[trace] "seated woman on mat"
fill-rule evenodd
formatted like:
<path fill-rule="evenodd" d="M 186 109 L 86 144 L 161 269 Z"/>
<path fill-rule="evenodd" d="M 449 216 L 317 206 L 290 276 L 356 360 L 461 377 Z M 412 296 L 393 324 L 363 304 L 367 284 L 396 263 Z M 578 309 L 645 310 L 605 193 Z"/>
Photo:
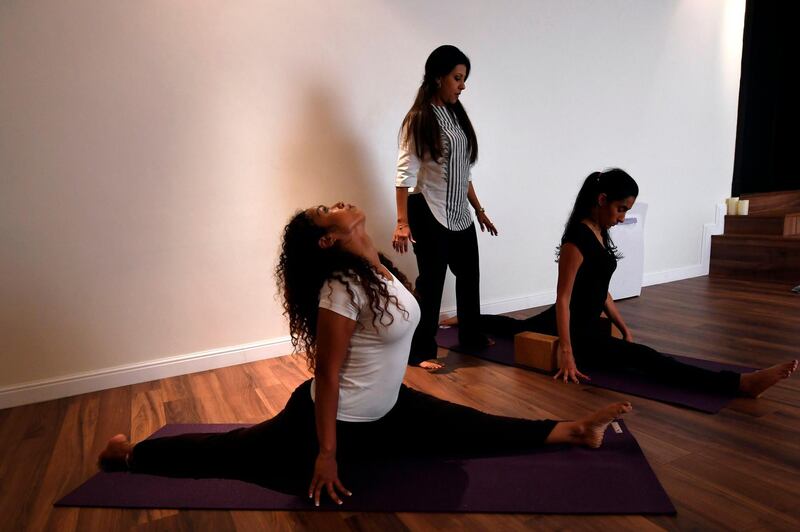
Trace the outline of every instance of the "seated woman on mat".
<path fill-rule="evenodd" d="M 631 410 L 630 403 L 615 403 L 577 421 L 530 420 L 490 415 L 468 407 L 441 400 L 402 385 L 412 337 L 420 315 L 419 306 L 409 290 L 407 280 L 375 247 L 366 231 L 364 213 L 354 206 L 338 203 L 329 207 L 319 206 L 297 213 L 283 231 L 282 251 L 276 273 L 295 349 L 304 350 L 315 377 L 296 388 L 284 409 L 273 418 L 251 427 L 220 434 L 190 434 L 146 440 L 133 446 L 122 433 L 113 437 L 98 459 L 101 469 L 193 478 L 233 478 L 292 488 L 293 493 L 306 491 L 318 506 L 322 491 L 338 504 L 350 493 L 339 479 L 338 466 L 367 461 L 392 460 L 405 456 L 430 456 L 442 450 L 452 456 L 516 453 L 548 444 L 572 444 L 595 448 L 601 445 L 606 426 L 615 418 Z"/>
<path fill-rule="evenodd" d="M 556 303 L 542 313 L 523 320 L 505 316 L 481 315 L 481 325 L 485 333 L 510 336 L 527 330 L 559 337 L 558 371 L 554 378 L 567 382 L 591 379 L 577 368 L 579 363 L 583 369 L 594 367 L 616 367 L 637 370 L 686 387 L 694 387 L 756 397 L 773 385 L 792 374 L 799 363 L 795 360 L 743 375 L 728 371 L 717 372 L 685 364 L 644 345 L 634 343 L 632 335 L 608 291 L 609 282 L 620 257 L 609 235 L 609 228 L 622 222 L 638 196 L 638 186 L 632 177 L 619 168 L 591 174 L 585 179 L 565 228 L 559 249 L 557 293 Z M 623 334 L 623 339 L 611 337 L 607 321 L 600 319 L 603 311 Z M 451 319 L 442 323 L 450 325 L 458 322 Z"/>

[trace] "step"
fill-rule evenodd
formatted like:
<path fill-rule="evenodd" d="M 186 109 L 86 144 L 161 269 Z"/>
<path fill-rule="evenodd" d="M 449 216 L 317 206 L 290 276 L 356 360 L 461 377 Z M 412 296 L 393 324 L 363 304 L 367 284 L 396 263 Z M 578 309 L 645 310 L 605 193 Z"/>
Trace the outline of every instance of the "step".
<path fill-rule="evenodd" d="M 749 200 L 749 215 L 770 214 L 800 212 L 800 190 L 792 190 L 790 191 L 784 191 L 760 193 L 741 194 L 739 198 Z"/>
<path fill-rule="evenodd" d="M 709 276 L 744 280 L 775 281 L 800 284 L 800 237 L 741 235 L 725 235 L 712 236 L 710 267 Z"/>
<path fill-rule="evenodd" d="M 762 235 L 789 236 L 800 235 L 800 212 L 795 213 L 782 214 L 778 213 L 742 216 L 736 215 L 725 215 L 725 235 Z"/>

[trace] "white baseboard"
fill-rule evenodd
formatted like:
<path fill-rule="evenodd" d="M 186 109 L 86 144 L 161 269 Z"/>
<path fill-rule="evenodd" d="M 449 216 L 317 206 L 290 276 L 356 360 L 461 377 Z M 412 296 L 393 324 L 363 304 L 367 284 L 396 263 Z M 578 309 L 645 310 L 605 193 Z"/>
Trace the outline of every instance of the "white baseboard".
<path fill-rule="evenodd" d="M 101 369 L 53 378 L 0 387 L 0 409 L 49 400 L 106 389 L 255 361 L 289 354 L 293 349 L 287 336 L 264 341 L 170 357 L 133 364 Z M 709 271 L 711 235 L 723 234 L 726 207 L 723 203 L 716 206 L 715 222 L 704 225 L 700 254 L 701 264 L 655 272 L 645 273 L 643 277 L 643 286 L 647 286 L 707 275 Z M 555 289 L 521 296 L 494 300 L 482 303 L 480 312 L 488 314 L 498 314 L 531 308 L 554 303 L 556 296 Z M 454 315 L 456 308 L 444 308 L 441 313 L 442 318 Z"/>
<path fill-rule="evenodd" d="M 676 281 L 701 276 L 707 274 L 707 270 L 704 272 L 702 264 L 653 272 L 645 273 L 643 277 L 642 287 L 649 286 Z"/>
<path fill-rule="evenodd" d="M 95 370 L 68 375 L 0 387 L 0 409 L 66 397 L 101 390 L 203 371 L 285 355 L 293 351 L 288 336 L 264 341 L 170 357 L 138 363 Z"/>
<path fill-rule="evenodd" d="M 527 295 L 481 302 L 481 314 L 499 314 L 532 308 L 555 303 L 556 294 L 555 290 L 550 290 Z M 440 310 L 440 316 L 442 319 L 456 315 L 456 307 L 452 306 Z"/>

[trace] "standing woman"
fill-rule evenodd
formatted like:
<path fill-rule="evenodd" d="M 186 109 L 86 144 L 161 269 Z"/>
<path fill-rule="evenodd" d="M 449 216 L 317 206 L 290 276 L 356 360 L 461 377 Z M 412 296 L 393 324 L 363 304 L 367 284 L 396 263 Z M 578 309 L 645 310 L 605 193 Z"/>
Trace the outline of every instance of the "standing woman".
<path fill-rule="evenodd" d="M 479 201 L 471 181 L 471 167 L 477 159 L 478 147 L 474 129 L 459 98 L 470 72 L 470 62 L 466 55 L 454 46 L 444 45 L 435 49 L 426 60 L 425 74 L 414 103 L 402 122 L 396 181 L 397 225 L 393 235 L 393 248 L 400 253 L 406 252 L 410 241 L 416 256 L 419 273 L 416 283 L 416 292 L 421 308 L 421 318 L 413 339 L 409 364 L 437 370 L 443 366 L 436 361 L 437 347 L 435 339 L 446 272 L 448 265 L 456 278 L 457 317 L 462 325 L 459 329 L 459 341 L 463 346 L 482 347 L 489 341 L 478 329 L 480 310 L 478 244 L 470 207 L 474 209 L 482 231 L 497 235 L 497 231 Z"/>

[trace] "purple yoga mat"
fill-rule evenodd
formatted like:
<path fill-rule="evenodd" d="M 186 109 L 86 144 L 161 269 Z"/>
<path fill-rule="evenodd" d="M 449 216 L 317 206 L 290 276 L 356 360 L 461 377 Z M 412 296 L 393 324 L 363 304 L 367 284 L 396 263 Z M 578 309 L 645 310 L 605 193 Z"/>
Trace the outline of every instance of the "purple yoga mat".
<path fill-rule="evenodd" d="M 454 460 L 436 459 L 396 461 L 391 463 L 373 463 L 355 468 L 339 467 L 344 484 L 355 494 L 340 507 L 324 498 L 320 510 L 396 512 L 474 512 L 596 514 L 675 514 L 675 509 L 649 465 L 638 444 L 620 420 L 621 434 L 608 427 L 603 447 L 596 450 L 558 446 L 543 448 L 531 454 Z M 223 479 L 181 479 L 123 472 L 115 473 L 100 472 L 57 502 L 56 506 L 248 510 L 316 510 L 307 497 L 283 493 L 242 481 Z M 244 425 L 167 425 L 150 437 L 164 436 L 190 432 L 224 432 Z"/>
<path fill-rule="evenodd" d="M 591 385 L 675 405 L 682 406 L 708 413 L 716 414 L 731 401 L 736 395 L 707 390 L 679 388 L 636 372 L 617 369 L 603 369 L 593 368 L 585 371 L 592 380 L 584 383 Z M 529 369 L 533 369 L 526 366 L 519 365 L 514 362 L 514 338 L 499 336 L 493 337 L 495 344 L 486 348 L 475 350 L 462 349 L 458 342 L 458 327 L 439 328 L 437 336 L 437 344 L 453 351 L 459 352 L 494 362 Z M 673 355 L 669 355 L 678 360 L 687 364 L 715 371 L 727 370 L 739 373 L 753 372 L 755 368 Z"/>

